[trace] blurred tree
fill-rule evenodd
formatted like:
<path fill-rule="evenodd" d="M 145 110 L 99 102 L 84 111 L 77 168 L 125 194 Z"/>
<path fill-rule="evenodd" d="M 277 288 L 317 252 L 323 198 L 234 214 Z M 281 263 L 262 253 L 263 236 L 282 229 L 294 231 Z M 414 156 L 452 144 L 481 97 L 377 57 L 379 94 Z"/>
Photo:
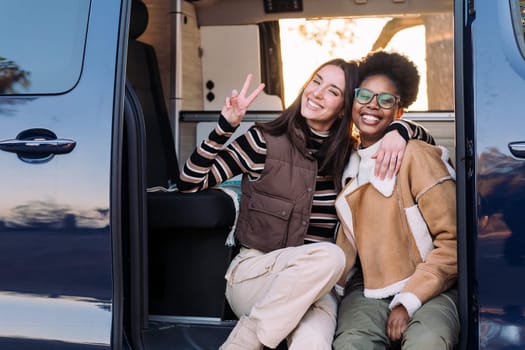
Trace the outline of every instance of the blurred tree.
<path fill-rule="evenodd" d="M 425 31 L 425 46 L 426 76 L 421 78 L 426 80 L 428 108 L 429 111 L 454 111 L 454 64 L 453 17 L 452 13 L 437 13 L 422 15 L 408 15 L 400 17 L 394 17 L 389 19 L 385 17 L 386 21 L 371 47 L 372 51 L 386 48 L 395 36 L 402 31 L 417 26 L 423 26 Z M 297 30 L 302 37 L 308 41 L 316 43 L 332 57 L 339 57 L 341 52 L 339 48 L 355 41 L 360 29 L 358 20 L 343 18 L 335 18 L 333 19 L 307 20 L 297 26 Z"/>
<path fill-rule="evenodd" d="M 395 34 L 405 29 L 419 25 L 424 25 L 425 30 L 427 72 L 427 88 L 428 110 L 454 110 L 453 69 L 453 19 L 452 14 L 433 14 L 435 15 L 413 16 L 409 16 L 392 19 L 386 23 L 373 46 L 371 50 L 377 50 L 386 47 Z"/>
<path fill-rule="evenodd" d="M 19 66 L 12 61 L 8 60 L 4 57 L 0 57 L 0 94 L 4 94 L 11 93 L 15 92 L 15 84 L 18 84 L 23 87 L 26 87 L 30 85 L 29 77 L 30 73 L 27 71 L 20 69 Z"/>
<path fill-rule="evenodd" d="M 298 30 L 304 38 L 314 42 L 328 51 L 329 55 L 334 57 L 334 51 L 343 43 L 352 43 L 355 38 L 355 32 L 357 28 L 356 24 L 353 20 L 345 19 L 329 19 L 325 20 L 319 20 L 307 21 L 300 25 L 299 24 Z"/>

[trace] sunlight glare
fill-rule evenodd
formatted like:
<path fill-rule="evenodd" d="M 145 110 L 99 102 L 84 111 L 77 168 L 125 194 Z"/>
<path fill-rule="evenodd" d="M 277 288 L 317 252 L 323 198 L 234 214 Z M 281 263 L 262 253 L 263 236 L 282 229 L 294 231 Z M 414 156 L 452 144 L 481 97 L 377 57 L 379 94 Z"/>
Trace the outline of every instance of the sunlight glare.
<path fill-rule="evenodd" d="M 349 22 L 343 19 L 333 19 L 330 24 L 327 20 L 308 21 L 304 19 L 292 19 L 280 21 L 283 72 L 285 89 L 285 105 L 289 106 L 296 97 L 298 92 L 315 68 L 324 62 L 332 58 L 340 57 L 348 60 L 359 59 L 366 55 L 371 49 L 374 42 L 380 33 L 384 25 L 391 18 L 360 18 Z M 410 57 L 418 67 L 421 78 L 419 93 L 417 100 L 411 106 L 411 110 L 427 110 L 426 83 L 426 71 L 425 38 L 424 26 L 421 25 L 398 32 L 393 38 L 385 50 L 403 53 Z M 299 29 L 301 25 L 309 28 L 313 26 L 326 30 L 328 25 L 331 29 L 323 34 L 322 44 L 317 43 L 313 40 L 308 40 Z M 345 28 L 352 28 L 352 33 L 340 33 Z"/>

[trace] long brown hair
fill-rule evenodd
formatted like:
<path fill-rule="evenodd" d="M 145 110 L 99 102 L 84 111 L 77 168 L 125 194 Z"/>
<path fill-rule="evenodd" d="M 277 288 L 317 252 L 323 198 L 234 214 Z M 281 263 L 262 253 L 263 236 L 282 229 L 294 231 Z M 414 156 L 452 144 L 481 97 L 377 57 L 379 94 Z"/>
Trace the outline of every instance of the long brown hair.
<path fill-rule="evenodd" d="M 341 189 L 341 176 L 347 161 L 355 144 L 355 140 L 351 135 L 352 125 L 351 112 L 353 100 L 353 93 L 358 80 L 357 65 L 355 62 L 348 62 L 343 59 L 337 58 L 328 61 L 324 63 L 315 70 L 307 81 L 302 87 L 293 103 L 281 113 L 279 117 L 269 122 L 261 123 L 257 123 L 258 127 L 268 133 L 275 136 L 286 134 L 293 145 L 304 154 L 307 155 L 308 149 L 308 137 L 310 130 L 305 118 L 301 115 L 301 102 L 303 93 L 307 85 L 324 66 L 332 65 L 343 69 L 345 80 L 345 86 L 343 106 L 343 114 L 342 118 L 337 118 L 330 130 L 330 134 L 323 143 L 320 150 L 314 156 L 318 162 L 318 172 L 333 176 L 337 191 Z"/>

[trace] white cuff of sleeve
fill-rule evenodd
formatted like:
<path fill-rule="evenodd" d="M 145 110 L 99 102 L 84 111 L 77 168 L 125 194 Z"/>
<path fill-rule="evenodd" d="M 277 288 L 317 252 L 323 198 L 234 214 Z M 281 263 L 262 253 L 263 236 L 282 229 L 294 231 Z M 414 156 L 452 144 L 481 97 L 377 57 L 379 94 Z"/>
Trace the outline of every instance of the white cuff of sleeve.
<path fill-rule="evenodd" d="M 408 292 L 404 292 L 396 295 L 391 302 L 389 306 L 390 310 L 397 306 L 401 304 L 405 307 L 410 317 L 412 317 L 415 312 L 420 308 L 422 304 L 418 297 L 414 293 Z"/>
<path fill-rule="evenodd" d="M 345 296 L 344 295 L 345 288 L 337 284 L 334 287 L 334 289 L 337 295 L 341 297 Z"/>

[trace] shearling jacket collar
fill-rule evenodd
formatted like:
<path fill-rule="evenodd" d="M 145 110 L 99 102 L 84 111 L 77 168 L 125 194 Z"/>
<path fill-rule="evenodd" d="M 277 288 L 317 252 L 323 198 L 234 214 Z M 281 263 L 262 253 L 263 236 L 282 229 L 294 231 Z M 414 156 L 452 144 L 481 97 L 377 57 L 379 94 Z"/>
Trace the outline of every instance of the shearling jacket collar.
<path fill-rule="evenodd" d="M 373 187 L 382 194 L 386 197 L 390 197 L 392 195 L 396 181 L 396 174 L 391 178 L 380 179 L 378 176 L 374 175 L 373 170 L 370 175 L 370 182 Z M 346 183 L 350 180 L 355 179 L 358 173 L 358 170 L 361 159 L 361 157 L 358 152 L 353 152 L 347 165 L 344 170 L 342 180 L 343 181 L 342 186 L 344 187 Z M 379 141 L 366 149 L 371 152 L 376 153 L 379 148 L 381 141 Z"/>

